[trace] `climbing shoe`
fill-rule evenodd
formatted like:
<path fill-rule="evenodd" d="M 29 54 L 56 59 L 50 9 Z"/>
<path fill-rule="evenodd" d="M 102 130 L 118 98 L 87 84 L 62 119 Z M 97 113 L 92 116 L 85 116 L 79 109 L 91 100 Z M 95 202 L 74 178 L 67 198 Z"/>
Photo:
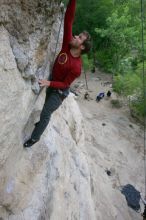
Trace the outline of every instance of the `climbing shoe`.
<path fill-rule="evenodd" d="M 30 147 L 36 143 L 37 142 L 39 141 L 37 140 L 30 139 L 28 140 L 23 144 L 24 148 Z"/>

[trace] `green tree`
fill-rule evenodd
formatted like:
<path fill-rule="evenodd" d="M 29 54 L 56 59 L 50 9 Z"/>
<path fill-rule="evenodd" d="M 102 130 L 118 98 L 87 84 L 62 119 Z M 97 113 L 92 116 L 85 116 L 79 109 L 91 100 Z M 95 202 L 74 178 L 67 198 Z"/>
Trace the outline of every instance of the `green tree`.
<path fill-rule="evenodd" d="M 127 60 L 127 57 L 133 51 L 137 52 L 139 45 L 140 40 L 139 39 L 139 35 L 140 31 L 138 26 L 132 26 L 131 23 L 131 16 L 129 12 L 129 8 L 128 6 L 124 6 L 122 12 L 123 12 L 122 14 L 120 10 L 120 16 L 119 13 L 118 9 L 115 10 L 110 17 L 108 17 L 106 21 L 107 27 L 106 29 L 100 28 L 96 28 L 95 30 L 98 36 L 96 37 L 100 36 L 103 40 L 104 45 L 106 45 L 103 52 L 107 54 L 108 58 L 108 62 L 110 62 L 111 66 L 110 72 L 111 71 L 115 73 L 120 71 L 121 62 L 125 57 Z"/>

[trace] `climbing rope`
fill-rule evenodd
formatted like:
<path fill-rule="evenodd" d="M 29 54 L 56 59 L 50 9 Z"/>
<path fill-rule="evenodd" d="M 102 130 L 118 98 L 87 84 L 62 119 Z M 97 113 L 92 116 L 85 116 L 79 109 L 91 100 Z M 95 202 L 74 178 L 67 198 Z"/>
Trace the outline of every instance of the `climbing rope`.
<path fill-rule="evenodd" d="M 57 35 L 56 45 L 55 46 L 55 50 L 53 55 L 52 66 L 54 63 L 55 59 L 58 45 L 60 33 L 63 21 L 64 13 L 64 6 L 61 2 L 60 4 L 61 12 L 61 16 L 60 23 Z M 50 58 L 50 51 L 48 51 L 47 54 L 45 62 L 43 66 L 43 69 L 41 69 L 41 75 L 45 76 L 44 75 L 45 71 L 47 67 L 49 58 Z M 51 73 L 50 76 L 49 75 L 48 80 L 51 78 Z M 37 76 L 37 71 L 39 72 L 39 68 L 36 72 L 35 76 L 36 74 Z M 41 88 L 39 93 L 38 96 L 40 93 L 42 88 Z"/>
<path fill-rule="evenodd" d="M 55 49 L 53 57 L 52 66 L 54 64 L 57 50 L 59 39 L 61 29 L 63 21 L 64 13 L 64 6 L 60 5 L 61 9 L 61 18 L 58 32 L 57 37 L 56 46 L 55 44 Z M 42 73 L 44 73 L 41 75 L 44 75 L 46 69 L 48 64 L 49 57 L 50 55 L 48 51 L 46 58 L 46 59 Z M 35 103 L 36 102 L 38 97 L 43 89 L 44 88 L 41 88 L 35 100 L 34 105 Z M 48 81 L 52 76 L 52 69 L 50 75 L 48 78 Z"/>
<path fill-rule="evenodd" d="M 64 13 L 64 5 L 59 6 L 61 7 L 61 20 L 58 33 L 57 38 L 55 49 L 54 55 L 53 58 L 53 63 L 54 65 L 57 50 L 57 48 L 59 40 L 60 33 L 63 21 Z M 51 73 L 49 77 L 47 78 L 50 79 L 52 78 L 52 70 Z M 47 68 L 47 65 L 46 66 Z"/>
<path fill-rule="evenodd" d="M 87 77 L 85 69 L 83 72 L 84 72 L 85 81 L 86 85 L 86 89 L 88 92 L 88 88 Z"/>
<path fill-rule="evenodd" d="M 86 71 L 84 69 L 83 73 L 84 72 L 85 81 L 86 87 L 86 91 L 84 95 L 84 99 L 89 100 L 88 86 L 87 79 Z"/>
<path fill-rule="evenodd" d="M 64 5 L 60 5 L 61 9 L 61 18 L 58 32 L 57 37 L 56 46 L 55 44 L 55 49 L 53 57 L 52 65 L 52 67 L 55 61 L 56 54 L 59 40 L 60 33 L 63 21 L 64 13 Z M 50 55 L 48 51 L 46 58 L 46 59 L 42 73 L 43 76 L 44 74 L 48 64 L 49 57 Z M 44 87 L 40 88 L 40 90 L 35 99 L 33 105 L 34 106 L 39 96 L 43 89 L 43 88 Z M 50 80 L 52 76 L 52 70 L 51 68 L 51 72 L 49 76 L 48 75 L 48 80 Z"/>
<path fill-rule="evenodd" d="M 60 4 L 61 10 L 61 18 L 58 32 L 57 37 L 56 46 L 55 44 L 55 49 L 53 57 L 52 65 L 52 67 L 55 61 L 56 54 L 59 40 L 60 33 L 63 21 L 64 13 L 64 5 L 62 4 Z M 42 72 L 43 74 L 41 75 L 44 75 L 46 69 L 48 64 L 49 57 L 50 55 L 48 51 L 46 58 L 45 65 L 44 63 L 44 68 Z M 49 76 L 48 75 L 48 80 L 50 80 L 52 76 L 52 69 L 51 72 Z M 37 98 L 40 94 L 43 88 L 41 88 L 39 94 L 38 93 Z"/>
<path fill-rule="evenodd" d="M 145 77 L 145 72 L 144 55 L 144 13 L 143 8 L 144 10 L 143 0 L 140 0 L 141 6 L 141 31 L 142 29 L 141 34 L 141 40 L 142 44 L 141 42 L 142 54 L 142 70 L 143 86 L 143 90 L 144 106 L 144 164 L 145 186 L 145 197 L 144 201 L 146 200 L 146 91 L 145 84 L 146 86 Z M 146 202 L 144 202 L 145 209 L 144 208 L 143 219 L 145 220 L 146 218 Z"/>
<path fill-rule="evenodd" d="M 56 46 L 55 44 L 55 49 L 53 57 L 52 64 L 51 66 L 55 65 L 54 64 L 57 50 L 59 39 L 60 34 L 63 21 L 64 15 L 64 6 L 61 2 L 60 0 L 61 15 L 61 18 L 58 32 L 57 37 Z M 46 58 L 46 59 L 42 73 L 43 77 L 45 72 L 45 71 L 47 67 L 49 58 L 50 56 L 49 52 L 48 51 Z M 40 90 L 34 102 L 34 106 L 39 96 L 44 88 L 42 88 L 44 87 L 40 88 Z M 47 79 L 50 80 L 52 79 L 52 69 L 51 67 L 50 74 Z"/>

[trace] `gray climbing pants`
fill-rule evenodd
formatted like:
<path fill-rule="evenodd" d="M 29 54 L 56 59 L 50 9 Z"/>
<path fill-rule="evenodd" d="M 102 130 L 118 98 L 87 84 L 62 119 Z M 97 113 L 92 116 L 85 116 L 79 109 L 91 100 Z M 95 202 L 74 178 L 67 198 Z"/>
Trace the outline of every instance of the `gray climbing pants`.
<path fill-rule="evenodd" d="M 35 124 L 35 127 L 32 133 L 31 138 L 34 140 L 39 140 L 42 134 L 46 128 L 50 120 L 51 116 L 52 113 L 59 108 L 59 107 L 62 103 L 65 98 L 65 96 L 63 96 L 57 92 L 57 90 L 50 89 L 46 94 L 46 98 L 45 101 L 40 117 L 40 121 Z"/>

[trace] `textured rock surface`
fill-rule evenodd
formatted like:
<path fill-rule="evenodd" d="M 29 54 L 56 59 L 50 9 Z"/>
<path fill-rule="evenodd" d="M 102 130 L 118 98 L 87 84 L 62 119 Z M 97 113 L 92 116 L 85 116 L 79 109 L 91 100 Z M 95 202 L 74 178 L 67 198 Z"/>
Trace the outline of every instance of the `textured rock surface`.
<path fill-rule="evenodd" d="M 126 169 L 127 161 L 126 152 L 132 155 L 130 167 L 136 154 L 134 150 L 126 151 L 129 145 L 128 140 L 123 143 L 121 139 L 119 141 L 119 134 L 112 123 L 111 127 L 111 131 L 102 128 L 99 120 L 99 127 L 95 127 L 97 122 L 93 121 L 92 125 L 84 122 L 78 106 L 72 94 L 65 100 L 63 104 L 53 115 L 50 123 L 39 142 L 30 149 L 23 149 L 23 141 L 31 133 L 34 124 L 38 119 L 44 101 L 45 91 L 41 93 L 36 102 L 36 97 L 31 88 L 37 93 L 39 89 L 36 81 L 36 77 L 45 77 L 49 74 L 50 63 L 53 59 L 57 36 L 60 23 L 60 14 L 59 1 L 43 0 L 1 0 L 0 3 L 0 125 L 1 129 L 0 136 L 0 219 L 7 220 L 95 220 L 138 220 L 131 217 L 124 198 L 119 191 L 114 189 L 113 184 L 117 184 L 119 177 L 112 181 L 105 175 L 104 168 L 114 164 L 110 160 L 114 161 L 117 156 L 122 160 L 115 160 L 116 168 L 124 178 L 122 184 L 130 179 L 135 180 L 135 175 L 123 176 Z M 106 135 L 113 136 L 116 134 L 118 145 L 121 149 L 124 143 L 124 150 L 119 151 L 117 146 L 113 152 L 112 143 L 112 138 L 106 139 Z M 93 136 L 92 131 L 97 129 L 97 139 Z M 89 119 L 93 117 L 90 113 L 84 116 Z M 131 132 L 129 137 L 133 138 L 135 134 Z M 142 169 L 139 166 L 135 172 L 139 172 Z M 138 161 L 143 160 L 140 154 Z M 103 113 L 101 108 L 101 117 L 104 117 Z M 140 143 L 137 137 L 137 146 Z M 141 177 L 140 182 L 144 181 Z M 127 170 L 130 174 L 130 168 Z M 123 119 L 118 122 L 123 122 Z"/>
<path fill-rule="evenodd" d="M 64 104 L 53 116 L 49 127 L 45 132 L 41 141 L 35 145 L 32 149 L 22 150 L 22 145 L 19 144 L 20 151 L 17 161 L 15 156 L 15 160 L 11 157 L 11 168 L 8 166 L 7 174 L 3 174 L 4 180 L 0 190 L 1 216 L 5 219 L 17 219 L 68 219 L 95 219 L 90 190 L 90 173 L 85 153 L 84 152 L 84 124 L 78 107 L 73 97 L 71 95 L 64 103 Z M 40 96 L 33 114 L 41 110 L 42 103 L 42 99 Z M 61 119 L 63 110 L 65 116 Z"/>
<path fill-rule="evenodd" d="M 3 25 L 9 33 L 10 39 L 10 44 L 19 70 L 24 78 L 29 79 L 35 80 L 39 73 L 39 77 L 47 77 L 49 74 L 49 65 L 51 61 L 52 56 L 52 52 L 54 52 L 54 48 L 56 43 L 57 33 L 59 29 L 60 22 L 61 12 L 59 1 L 55 1 L 51 0 L 50 1 L 44 0 L 39 1 L 39 0 L 32 1 L 30 0 L 0 0 L 0 25 Z M 33 86 L 34 91 L 36 92 L 35 86 Z M 47 68 L 45 73 L 44 71 L 46 66 Z"/>

